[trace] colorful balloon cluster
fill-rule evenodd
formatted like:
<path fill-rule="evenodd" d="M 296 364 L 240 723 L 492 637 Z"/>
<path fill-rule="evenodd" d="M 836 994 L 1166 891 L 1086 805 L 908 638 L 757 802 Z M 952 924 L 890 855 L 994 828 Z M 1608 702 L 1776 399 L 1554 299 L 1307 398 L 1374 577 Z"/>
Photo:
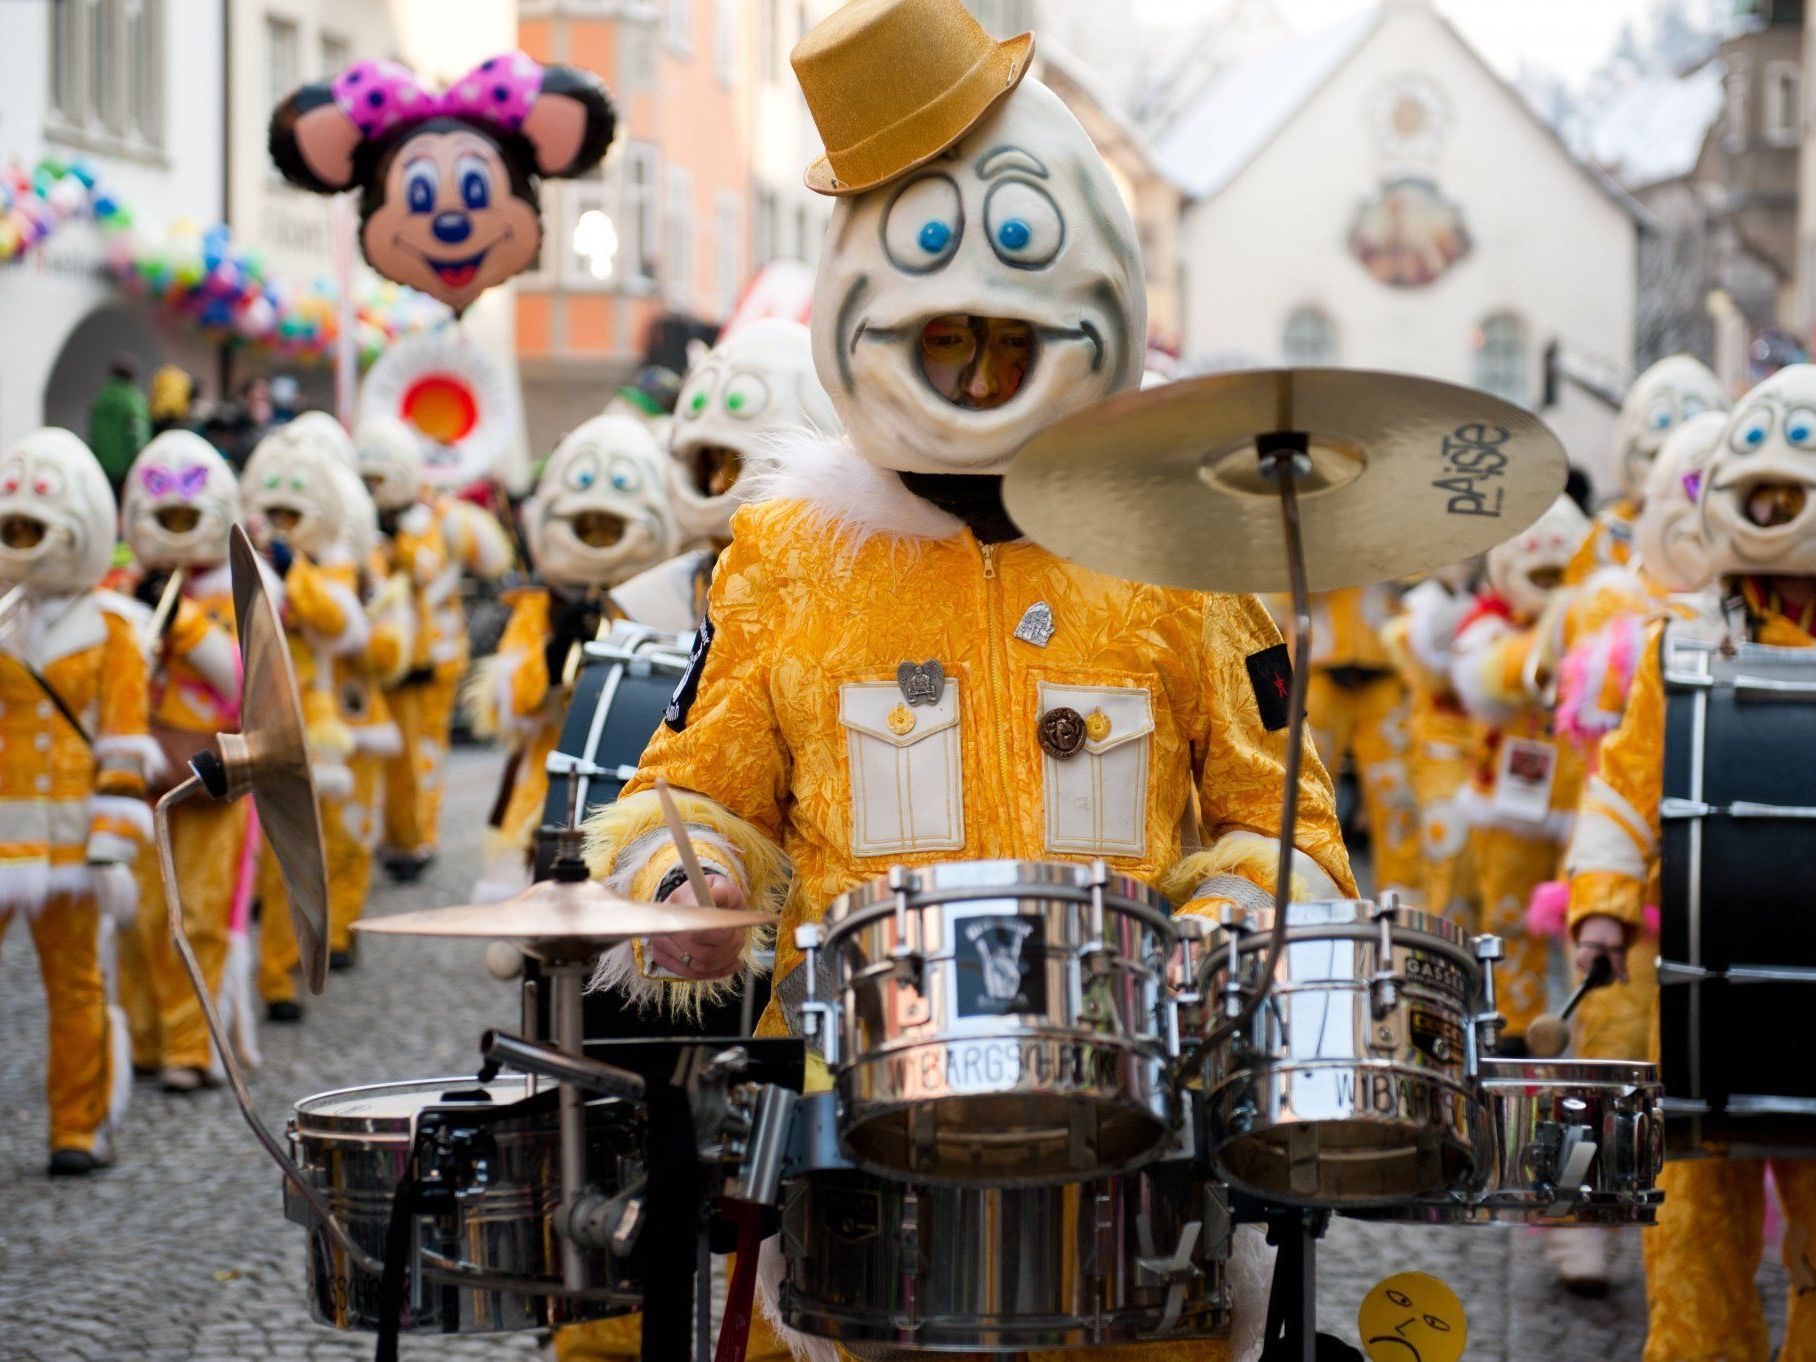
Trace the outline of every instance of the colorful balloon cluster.
<path fill-rule="evenodd" d="M 337 285 L 323 277 L 302 288 L 268 274 L 257 251 L 236 247 L 226 226 L 179 221 L 159 236 L 136 227 L 131 213 L 101 187 L 87 167 L 44 160 L 29 173 L 16 166 L 0 177 L 0 261 L 21 260 L 68 220 L 87 218 L 103 233 L 109 268 L 124 288 L 190 320 L 216 340 L 258 345 L 294 360 L 326 359 L 338 344 L 341 320 Z M 450 310 L 425 294 L 377 278 L 356 282 L 356 322 L 360 364 L 368 365 L 397 338 L 434 330 L 451 321 Z"/>

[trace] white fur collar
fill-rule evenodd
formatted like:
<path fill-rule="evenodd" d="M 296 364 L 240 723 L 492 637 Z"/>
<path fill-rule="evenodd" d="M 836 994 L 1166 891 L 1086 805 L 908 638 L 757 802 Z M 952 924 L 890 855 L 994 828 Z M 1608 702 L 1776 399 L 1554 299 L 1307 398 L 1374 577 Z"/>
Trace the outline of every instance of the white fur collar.
<path fill-rule="evenodd" d="M 845 547 L 854 550 L 872 538 L 940 540 L 955 536 L 963 527 L 962 521 L 910 492 L 895 473 L 872 464 L 857 454 L 846 438 L 827 436 L 811 429 L 796 428 L 772 437 L 740 484 L 740 495 L 745 502 L 786 501 L 801 502 L 812 519 L 849 540 Z"/>

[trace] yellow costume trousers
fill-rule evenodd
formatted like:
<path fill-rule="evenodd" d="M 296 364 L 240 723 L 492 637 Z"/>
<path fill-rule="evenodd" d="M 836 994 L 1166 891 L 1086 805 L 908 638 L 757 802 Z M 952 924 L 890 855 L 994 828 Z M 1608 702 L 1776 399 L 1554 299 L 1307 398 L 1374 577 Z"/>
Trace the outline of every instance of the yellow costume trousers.
<path fill-rule="evenodd" d="M 300 952 L 291 922 L 286 892 L 276 859 L 267 844 L 261 852 L 257 881 L 260 904 L 259 959 L 259 993 L 265 1002 L 295 1001 L 297 996 L 297 970 L 300 964 Z"/>
<path fill-rule="evenodd" d="M 1427 911 L 1443 914 L 1467 926 L 1472 919 L 1470 907 L 1475 892 L 1468 854 L 1470 829 L 1455 801 L 1468 786 L 1472 777 L 1471 740 L 1467 720 L 1435 711 L 1422 717 L 1415 714 L 1411 768 L 1412 789 L 1420 814 L 1420 887 Z"/>
<path fill-rule="evenodd" d="M 459 678 L 437 679 L 406 685 L 387 693 L 389 708 L 402 740 L 401 751 L 384 764 L 384 846 L 388 851 L 408 855 L 431 853 L 437 848 L 443 772 Z"/>
<path fill-rule="evenodd" d="M 121 934 L 121 993 L 131 1032 L 133 1064 L 140 1068 L 178 1067 L 209 1068 L 212 1049 L 201 1007 L 168 929 L 166 905 L 156 858 L 144 853 L 134 862 L 140 905 L 134 931 Z M 227 805 L 191 802 L 172 811 L 170 821 L 173 856 L 179 869 L 185 928 L 211 994 L 217 997 L 227 958 L 230 923 L 250 805 L 240 799 Z"/>
<path fill-rule="evenodd" d="M 1321 757 L 1334 777 L 1349 758 L 1360 785 L 1371 833 L 1375 886 L 1415 892 L 1422 882 L 1418 814 L 1408 774 L 1407 691 L 1400 677 L 1389 672 L 1355 686 L 1340 685 L 1325 669 L 1313 669 L 1307 684 L 1307 715 Z"/>
<path fill-rule="evenodd" d="M 1656 1227 L 1642 1235 L 1647 1283 L 1649 1327 L 1643 1362 L 1765 1362 L 1772 1356 L 1754 1276 L 1763 1250 L 1766 1162 L 1717 1157 L 1668 1163 L 1659 1182 L 1666 1195 Z M 1783 1256 L 1791 1281 L 1786 1333 L 1777 1362 L 1812 1362 L 1816 1357 L 1816 1263 L 1810 1236 L 1816 1229 L 1816 1160 L 1771 1160 L 1786 1222 Z"/>
<path fill-rule="evenodd" d="M 1506 955 L 1496 968 L 1496 1002 L 1507 1021 L 1506 1035 L 1513 1037 L 1523 1036 L 1531 1020 L 1546 1008 L 1548 966 L 1553 942 L 1549 937 L 1529 935 L 1524 918 L 1533 889 L 1555 876 L 1561 849 L 1551 839 L 1532 837 L 1496 827 L 1476 827 L 1470 837 L 1470 856 L 1481 899 L 1481 930 L 1503 937 Z"/>
<path fill-rule="evenodd" d="M 349 798 L 323 802 L 322 812 L 329 899 L 330 949 L 339 953 L 352 949 L 352 925 L 363 913 L 369 890 L 380 812 L 378 808 L 386 758 L 358 752 L 346 762 L 353 778 L 353 790 Z"/>
<path fill-rule="evenodd" d="M 51 1148 L 92 1151 L 107 1116 L 112 1079 L 112 1064 L 104 981 L 98 953 L 99 912 L 91 896 L 52 895 L 35 917 L 28 919 L 47 1000 L 49 1044 L 46 1086 L 49 1107 Z M 4 936 L 14 913 L 0 910 L 0 939 Z"/>

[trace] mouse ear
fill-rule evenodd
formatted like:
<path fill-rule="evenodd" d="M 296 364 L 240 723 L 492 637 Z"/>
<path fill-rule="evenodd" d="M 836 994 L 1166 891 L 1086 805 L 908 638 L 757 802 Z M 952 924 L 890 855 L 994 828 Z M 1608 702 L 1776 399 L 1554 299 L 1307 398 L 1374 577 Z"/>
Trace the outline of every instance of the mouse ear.
<path fill-rule="evenodd" d="M 273 112 L 269 126 L 268 147 L 274 163 L 287 181 L 311 192 L 329 194 L 351 188 L 355 181 L 354 154 L 365 137 L 361 129 L 336 100 L 331 83 L 321 82 L 299 88 L 284 99 Z"/>
<path fill-rule="evenodd" d="M 520 132 L 535 151 L 537 173 L 547 177 L 565 178 L 581 175 L 601 162 L 615 135 L 616 115 L 606 87 L 593 73 L 567 66 L 553 65 L 543 67 L 541 88 L 522 121 Z"/>

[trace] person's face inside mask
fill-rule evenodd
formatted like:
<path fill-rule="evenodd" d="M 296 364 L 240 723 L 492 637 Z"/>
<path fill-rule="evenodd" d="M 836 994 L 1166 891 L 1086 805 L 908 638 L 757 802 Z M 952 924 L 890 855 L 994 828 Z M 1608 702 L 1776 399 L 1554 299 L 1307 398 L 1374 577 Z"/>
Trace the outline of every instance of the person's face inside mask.
<path fill-rule="evenodd" d="M 929 383 L 947 400 L 963 408 L 983 411 L 1003 405 L 1016 395 L 1029 368 L 1035 343 L 1033 327 L 1024 321 L 953 314 L 935 319 L 924 328 L 921 343 L 922 369 Z"/>

